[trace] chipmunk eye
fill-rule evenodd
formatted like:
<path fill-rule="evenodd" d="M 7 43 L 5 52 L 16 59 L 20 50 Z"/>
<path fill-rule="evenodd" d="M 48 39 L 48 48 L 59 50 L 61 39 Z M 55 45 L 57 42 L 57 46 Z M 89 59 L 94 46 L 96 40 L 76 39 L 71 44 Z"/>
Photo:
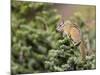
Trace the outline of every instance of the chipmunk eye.
<path fill-rule="evenodd" d="M 60 26 L 62 26 L 61 23 Z"/>

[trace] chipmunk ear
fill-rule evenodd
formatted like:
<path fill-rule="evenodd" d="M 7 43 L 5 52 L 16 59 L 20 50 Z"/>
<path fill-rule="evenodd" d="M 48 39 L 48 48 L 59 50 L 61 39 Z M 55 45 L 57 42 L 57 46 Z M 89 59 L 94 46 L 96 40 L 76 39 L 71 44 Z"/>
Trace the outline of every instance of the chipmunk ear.
<path fill-rule="evenodd" d="M 57 25 L 57 26 L 62 27 L 60 26 L 64 26 L 64 20 L 62 18 Z"/>
<path fill-rule="evenodd" d="M 62 23 L 64 24 L 64 19 L 62 19 Z"/>
<path fill-rule="evenodd" d="M 64 26 L 64 20 L 62 19 L 60 23 L 61 26 Z"/>

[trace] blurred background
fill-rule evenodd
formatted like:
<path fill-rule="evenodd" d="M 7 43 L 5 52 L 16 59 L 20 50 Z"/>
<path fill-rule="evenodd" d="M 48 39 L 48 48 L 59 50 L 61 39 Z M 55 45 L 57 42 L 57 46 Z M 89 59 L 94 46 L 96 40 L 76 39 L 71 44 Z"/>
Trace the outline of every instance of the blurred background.
<path fill-rule="evenodd" d="M 56 48 L 56 44 L 58 41 L 58 40 L 62 38 L 62 35 L 57 32 L 56 31 L 56 27 L 59 21 L 62 19 L 66 20 L 69 19 L 75 22 L 77 22 L 80 27 L 83 34 L 83 37 L 85 41 L 87 49 L 88 55 L 94 55 L 95 57 L 96 45 L 96 6 L 87 5 L 83 5 L 65 4 L 45 3 L 39 2 L 27 2 L 21 1 L 11 0 L 11 73 L 14 75 L 18 73 L 20 74 L 25 73 L 31 73 L 48 72 L 52 72 L 52 70 L 50 68 L 49 70 L 44 66 L 46 66 L 45 62 L 47 59 L 49 50 L 54 49 Z M 91 67 L 87 69 L 93 69 L 95 68 L 95 66 L 93 68 Z M 92 64 L 93 66 L 96 63 Z M 93 59 L 95 59 L 94 57 Z"/>

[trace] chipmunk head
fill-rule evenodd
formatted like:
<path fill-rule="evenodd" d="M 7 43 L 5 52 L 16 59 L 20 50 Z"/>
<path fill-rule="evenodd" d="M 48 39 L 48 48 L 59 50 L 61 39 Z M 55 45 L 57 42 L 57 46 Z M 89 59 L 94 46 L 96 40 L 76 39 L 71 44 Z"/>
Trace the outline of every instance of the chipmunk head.
<path fill-rule="evenodd" d="M 64 24 L 64 20 L 63 20 L 57 25 L 56 30 L 59 32 L 63 32 L 65 28 L 66 29 L 70 29 L 68 28 L 72 25 L 71 21 L 67 20 Z"/>
<path fill-rule="evenodd" d="M 57 25 L 56 30 L 59 32 L 63 32 L 64 24 L 64 20 L 63 20 Z"/>

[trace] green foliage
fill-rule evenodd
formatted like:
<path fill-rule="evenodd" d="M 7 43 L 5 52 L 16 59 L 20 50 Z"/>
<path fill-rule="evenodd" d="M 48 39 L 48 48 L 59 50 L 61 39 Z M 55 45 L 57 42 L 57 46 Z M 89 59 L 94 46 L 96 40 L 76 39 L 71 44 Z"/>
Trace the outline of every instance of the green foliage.
<path fill-rule="evenodd" d="M 28 2 L 24 2 L 20 1 L 12 0 L 11 7 L 11 13 L 12 11 L 11 18 L 11 72 L 13 75 L 18 74 L 27 73 L 31 73 L 48 72 L 63 71 L 80 70 L 95 69 L 95 53 L 86 57 L 86 62 L 82 62 L 80 59 L 80 55 L 78 47 L 75 47 L 72 43 L 69 38 L 62 38 L 62 34 L 61 36 L 57 31 L 56 33 L 56 26 L 60 18 L 60 16 L 57 12 L 57 10 L 53 7 L 53 4 L 45 3 Z M 76 17 L 73 17 L 79 22 L 77 23 L 85 22 L 80 18 L 78 21 Z M 90 40 L 94 40 L 95 41 L 95 36 L 91 36 L 91 38 Z M 95 29 L 94 32 L 93 34 L 95 34 Z M 93 45 L 94 46 L 94 45 L 93 41 L 92 41 Z M 92 47 L 94 48 L 96 47 Z M 81 28 L 82 30 L 82 27 Z"/>
<path fill-rule="evenodd" d="M 82 70 L 95 69 L 95 56 L 94 55 L 88 56 L 86 56 L 86 61 L 82 61 L 80 57 L 80 53 L 78 47 L 74 46 L 71 42 L 70 39 L 66 38 L 63 39 L 58 41 L 57 46 L 57 47 L 58 48 L 49 50 L 47 61 L 45 61 L 46 67 L 48 70 L 49 71 L 54 71 L 52 72 L 58 71 L 56 72 L 63 71 L 69 71 L 78 70 Z"/>
<path fill-rule="evenodd" d="M 12 1 L 12 10 L 11 19 L 12 25 L 11 23 L 12 33 L 12 44 L 11 53 L 12 55 L 11 64 L 12 62 L 11 66 L 12 74 L 21 73 L 30 73 L 41 72 L 45 72 L 44 62 L 46 58 L 48 51 L 49 50 L 55 47 L 55 44 L 57 40 L 59 37 L 55 30 L 57 22 L 58 21 L 60 16 L 56 13 L 55 9 L 48 9 L 48 6 L 49 8 L 51 4 L 44 3 L 40 3 L 24 2 Z"/>

